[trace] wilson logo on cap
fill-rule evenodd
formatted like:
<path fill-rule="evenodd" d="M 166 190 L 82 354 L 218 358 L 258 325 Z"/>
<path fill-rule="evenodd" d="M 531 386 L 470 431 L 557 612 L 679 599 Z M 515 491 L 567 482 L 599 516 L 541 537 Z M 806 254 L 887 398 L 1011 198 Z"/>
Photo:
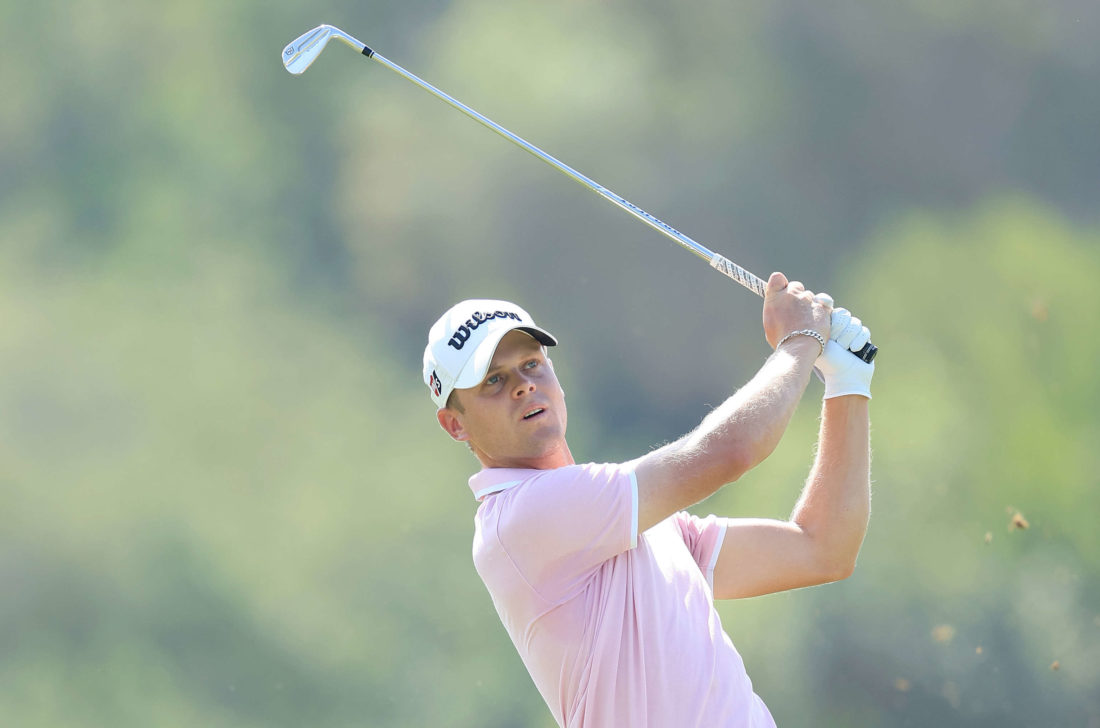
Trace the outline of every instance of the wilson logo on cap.
<path fill-rule="evenodd" d="M 516 313 L 512 312 L 498 311 L 492 312 L 475 312 L 462 326 L 461 324 L 448 341 L 448 345 L 457 350 L 461 350 L 471 335 L 482 323 L 498 318 L 509 318 L 522 322 L 522 317 Z"/>

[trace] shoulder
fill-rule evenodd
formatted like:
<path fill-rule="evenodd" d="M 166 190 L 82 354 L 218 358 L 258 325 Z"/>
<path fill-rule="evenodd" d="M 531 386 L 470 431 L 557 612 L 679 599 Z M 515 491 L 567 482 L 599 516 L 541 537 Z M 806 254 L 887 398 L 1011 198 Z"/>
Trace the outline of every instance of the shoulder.
<path fill-rule="evenodd" d="M 476 518 L 478 527 L 492 528 L 497 538 L 505 542 L 515 539 L 528 540 L 532 530 L 584 530 L 587 523 L 606 519 L 623 511 L 632 516 L 637 510 L 637 485 L 631 469 L 624 464 L 610 463 L 587 463 L 566 466 L 550 470 L 532 470 L 514 471 L 501 479 L 499 489 L 485 496 Z"/>
<path fill-rule="evenodd" d="M 483 506 L 495 513 L 499 525 L 522 528 L 526 525 L 547 524 L 553 523 L 558 526 L 594 516 L 596 512 L 603 512 L 636 502 L 637 489 L 632 470 L 624 464 L 612 463 L 587 463 L 566 466 L 552 470 L 528 471 L 509 488 L 487 498 Z"/>
<path fill-rule="evenodd" d="M 530 476 L 523 479 L 520 488 L 516 488 L 516 496 L 526 495 L 533 496 L 546 493 L 555 493 L 562 495 L 573 490 L 588 490 L 593 488 L 600 489 L 617 485 L 627 486 L 634 482 L 633 470 L 628 464 L 616 463 L 586 463 L 566 466 L 552 470 L 532 471 Z"/>

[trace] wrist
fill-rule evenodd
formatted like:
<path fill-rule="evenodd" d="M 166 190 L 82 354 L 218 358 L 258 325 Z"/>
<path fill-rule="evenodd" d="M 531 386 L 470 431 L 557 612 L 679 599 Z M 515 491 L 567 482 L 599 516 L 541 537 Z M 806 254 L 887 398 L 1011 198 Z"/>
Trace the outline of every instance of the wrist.
<path fill-rule="evenodd" d="M 828 397 L 823 397 L 823 400 L 828 406 L 842 408 L 866 408 L 871 398 L 869 390 L 862 392 L 854 392 L 842 394 L 834 394 Z"/>
<path fill-rule="evenodd" d="M 818 332 L 812 329 L 800 329 L 788 333 L 780 339 L 776 345 L 777 351 L 782 347 L 794 352 L 802 350 L 812 355 L 815 359 L 824 352 L 826 343 L 825 338 Z"/>
<path fill-rule="evenodd" d="M 822 415 L 835 425 L 847 423 L 854 418 L 865 420 L 869 417 L 869 401 L 867 397 L 852 395 L 823 400 Z"/>

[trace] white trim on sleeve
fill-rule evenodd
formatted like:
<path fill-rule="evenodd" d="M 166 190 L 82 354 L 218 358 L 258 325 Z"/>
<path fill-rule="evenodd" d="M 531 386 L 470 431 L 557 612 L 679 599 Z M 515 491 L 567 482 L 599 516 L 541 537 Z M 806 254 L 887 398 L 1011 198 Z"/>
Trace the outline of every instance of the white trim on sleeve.
<path fill-rule="evenodd" d="M 638 538 L 639 505 L 638 486 L 635 473 L 631 470 L 630 478 L 632 493 L 631 539 L 630 548 L 637 548 Z"/>
<path fill-rule="evenodd" d="M 723 526 L 718 536 L 714 550 L 705 573 L 707 583 L 711 590 L 712 596 L 714 592 L 714 571 L 716 567 L 717 561 L 720 555 L 726 532 L 728 525 L 723 518 Z"/>

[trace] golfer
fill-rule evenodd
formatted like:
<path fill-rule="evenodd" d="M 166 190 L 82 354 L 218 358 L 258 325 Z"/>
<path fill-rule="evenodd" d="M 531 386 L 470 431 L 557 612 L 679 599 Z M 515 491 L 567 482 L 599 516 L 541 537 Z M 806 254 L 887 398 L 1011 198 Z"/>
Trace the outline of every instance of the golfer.
<path fill-rule="evenodd" d="M 478 506 L 472 556 L 503 624 L 558 725 L 571 728 L 718 728 L 774 726 L 713 606 L 713 600 L 755 596 L 845 579 L 853 570 L 869 518 L 869 389 L 874 367 L 851 355 L 870 339 L 870 331 L 843 309 L 832 310 L 830 298 L 774 272 L 768 281 L 763 310 L 764 336 L 775 350 L 757 373 L 682 438 L 627 463 L 576 465 L 566 440 L 567 411 L 564 394 L 546 350 L 558 342 L 521 308 L 505 301 L 471 300 L 455 305 L 432 326 L 424 357 L 424 379 L 437 406 L 437 421 L 453 439 L 467 444 L 483 468 L 468 480 Z M 788 521 L 691 515 L 684 511 L 751 469 L 774 451 L 816 367 L 824 378 L 825 396 L 816 457 L 798 502 Z"/>

